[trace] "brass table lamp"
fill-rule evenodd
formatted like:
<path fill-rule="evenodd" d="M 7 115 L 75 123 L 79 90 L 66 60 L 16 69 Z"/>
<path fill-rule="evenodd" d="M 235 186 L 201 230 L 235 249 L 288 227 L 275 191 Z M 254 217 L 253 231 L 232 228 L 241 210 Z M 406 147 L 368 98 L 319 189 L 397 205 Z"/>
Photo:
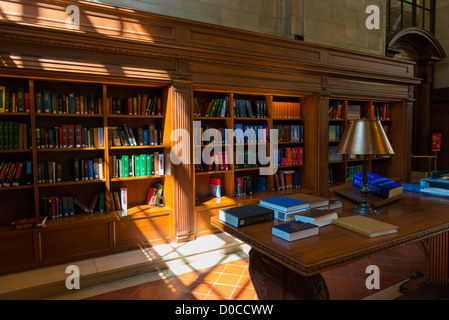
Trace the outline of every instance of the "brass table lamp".
<path fill-rule="evenodd" d="M 367 198 L 368 196 L 369 190 L 367 186 L 368 181 L 367 168 L 367 158 L 371 155 L 388 155 L 395 154 L 384 131 L 382 125 L 379 120 L 365 119 L 349 121 L 348 125 L 338 146 L 337 153 L 342 154 L 348 154 L 361 155 L 363 158 L 363 173 L 361 193 L 362 199 L 361 203 L 350 211 L 363 215 L 371 215 L 378 214 L 377 210 L 368 204 Z"/>

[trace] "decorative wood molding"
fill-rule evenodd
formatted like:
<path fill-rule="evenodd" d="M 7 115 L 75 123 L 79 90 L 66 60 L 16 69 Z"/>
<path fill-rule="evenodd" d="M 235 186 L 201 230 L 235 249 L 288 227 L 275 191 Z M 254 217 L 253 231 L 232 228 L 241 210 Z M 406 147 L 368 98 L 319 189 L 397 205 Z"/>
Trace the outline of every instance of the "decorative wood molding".
<path fill-rule="evenodd" d="M 181 144 L 182 155 L 179 155 L 180 164 L 172 164 L 173 184 L 173 207 L 175 240 L 179 242 L 188 241 L 194 239 L 194 216 L 193 199 L 194 193 L 185 186 L 193 186 L 193 174 L 191 164 L 193 160 L 190 150 L 191 142 L 191 137 L 190 141 L 177 142 Z M 178 80 L 172 83 L 172 127 L 181 130 L 185 130 L 190 133 L 192 130 L 191 126 L 192 122 L 191 115 L 192 87 L 192 83 Z"/>

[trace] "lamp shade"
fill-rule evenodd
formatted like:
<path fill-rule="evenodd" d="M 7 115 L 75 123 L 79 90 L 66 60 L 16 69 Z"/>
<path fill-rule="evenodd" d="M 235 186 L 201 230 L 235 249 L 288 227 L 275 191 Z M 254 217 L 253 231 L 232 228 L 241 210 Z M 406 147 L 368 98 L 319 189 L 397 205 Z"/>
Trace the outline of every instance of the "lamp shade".
<path fill-rule="evenodd" d="M 349 121 L 348 125 L 338 146 L 337 153 L 342 154 L 367 155 L 382 155 L 395 154 L 384 131 L 382 125 L 379 120 L 365 119 Z"/>

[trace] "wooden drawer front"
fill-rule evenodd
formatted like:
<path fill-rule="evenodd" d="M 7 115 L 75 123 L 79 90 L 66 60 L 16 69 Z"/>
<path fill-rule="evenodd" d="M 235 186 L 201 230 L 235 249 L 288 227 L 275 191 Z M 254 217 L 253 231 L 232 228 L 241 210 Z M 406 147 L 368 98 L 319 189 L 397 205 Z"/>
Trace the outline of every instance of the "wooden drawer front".
<path fill-rule="evenodd" d="M 0 237 L 0 271 L 6 269 L 19 267 L 25 265 L 33 264 L 35 262 L 34 253 L 34 246 L 33 233 L 23 233 L 19 235 L 15 235 L 6 237 Z"/>
<path fill-rule="evenodd" d="M 155 217 L 118 221 L 114 222 L 115 226 L 116 248 L 126 247 L 136 247 L 138 243 L 160 240 L 170 238 L 170 227 L 169 214 Z"/>
<path fill-rule="evenodd" d="M 59 260 L 71 257 L 82 256 L 80 255 L 90 256 L 94 253 L 104 251 L 110 249 L 109 240 L 109 230 L 108 223 L 102 223 L 98 224 L 82 226 L 78 227 L 49 230 L 42 232 L 42 258 L 44 263 L 53 260 Z"/>
<path fill-rule="evenodd" d="M 214 208 L 197 210 L 196 214 L 197 218 L 197 233 L 200 234 L 204 232 L 219 231 L 219 230 L 211 225 L 210 221 L 211 217 L 217 217 L 218 219 L 220 209 L 224 209 L 234 207 L 236 206 L 229 206 L 231 207 Z"/>

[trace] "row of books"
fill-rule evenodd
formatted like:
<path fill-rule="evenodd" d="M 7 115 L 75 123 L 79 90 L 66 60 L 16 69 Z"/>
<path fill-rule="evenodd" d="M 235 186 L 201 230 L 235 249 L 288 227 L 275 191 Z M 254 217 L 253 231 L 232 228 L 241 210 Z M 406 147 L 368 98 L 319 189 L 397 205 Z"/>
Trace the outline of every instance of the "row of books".
<path fill-rule="evenodd" d="M 99 158 L 91 159 L 87 160 L 74 158 L 72 161 L 72 181 L 82 181 L 87 180 L 104 179 L 104 163 L 103 159 Z M 62 164 L 54 161 L 47 161 L 38 163 L 38 183 L 57 183 L 62 182 Z"/>
<path fill-rule="evenodd" d="M 331 105 L 328 110 L 328 114 L 329 120 L 338 120 L 342 119 L 342 107 L 341 103 L 338 102 Z"/>
<path fill-rule="evenodd" d="M 302 125 L 273 125 L 273 129 L 278 130 L 278 142 L 303 142 L 304 140 L 304 126 Z"/>
<path fill-rule="evenodd" d="M 347 108 L 347 112 L 346 117 L 348 120 L 359 119 L 361 118 L 361 105 L 350 105 L 348 104 Z"/>
<path fill-rule="evenodd" d="M 149 94 L 143 93 L 130 97 L 123 98 L 113 97 L 108 97 L 107 102 L 107 107 L 110 114 L 117 114 L 140 115 L 162 115 L 162 111 L 161 98 L 158 98 L 157 95 L 151 97 Z"/>
<path fill-rule="evenodd" d="M 0 150 L 20 150 L 31 149 L 31 136 L 28 124 L 27 123 L 13 122 L 0 122 Z"/>
<path fill-rule="evenodd" d="M 99 192 L 94 195 L 89 205 L 89 206 L 82 202 L 78 199 L 72 196 L 61 196 L 57 195 L 40 197 L 40 217 L 47 217 L 47 219 L 55 219 L 73 216 L 78 213 L 106 212 L 105 203 L 105 192 Z"/>
<path fill-rule="evenodd" d="M 203 162 L 202 156 L 200 160 L 200 155 L 195 155 L 196 159 L 195 164 L 195 172 L 212 171 L 224 171 L 230 169 L 230 163 L 227 151 L 219 151 L 217 152 L 211 151 L 210 156 L 207 163 Z"/>
<path fill-rule="evenodd" d="M 89 160 L 74 158 L 72 160 L 72 177 L 74 181 L 93 180 L 99 179 L 101 180 L 105 178 L 104 168 L 104 160 L 101 158 L 87 159 Z"/>
<path fill-rule="evenodd" d="M 274 174 L 274 190 L 278 191 L 281 190 L 296 189 L 300 189 L 301 187 L 301 172 L 298 170 L 280 170 Z"/>
<path fill-rule="evenodd" d="M 251 148 L 243 150 L 237 147 L 235 154 L 236 159 L 235 160 L 235 164 L 234 168 L 236 169 L 245 168 L 264 167 L 268 166 L 269 162 L 266 152 L 261 154 L 260 150 L 256 150 Z"/>
<path fill-rule="evenodd" d="M 164 153 L 155 152 L 152 154 L 130 155 L 115 156 L 115 155 L 109 157 L 110 162 L 109 164 L 110 168 L 111 178 L 126 178 L 130 177 L 159 176 L 163 176 L 165 170 Z"/>
<path fill-rule="evenodd" d="M 32 182 L 32 163 L 29 159 L 25 161 L 21 161 L 13 162 L 15 161 L 7 162 L 1 162 L 0 167 L 0 187 L 17 187 L 23 185 L 30 185 Z"/>
<path fill-rule="evenodd" d="M 225 128 L 214 128 L 207 125 L 200 125 L 202 126 L 194 129 L 194 145 L 198 146 L 202 144 L 230 144 L 232 140 L 231 134 L 232 130 Z"/>
<path fill-rule="evenodd" d="M 338 146 L 329 146 L 328 150 L 328 161 L 330 162 L 334 162 L 343 161 L 343 154 L 338 154 L 337 151 Z"/>
<path fill-rule="evenodd" d="M 157 129 L 155 124 L 151 124 L 143 127 L 137 128 L 128 128 L 126 124 L 121 125 L 123 126 L 117 127 L 109 127 L 108 131 L 109 137 L 109 146 L 139 146 L 160 145 L 162 142 L 162 131 Z"/>
<path fill-rule="evenodd" d="M 127 215 L 128 205 L 128 198 L 127 187 L 120 187 L 119 191 L 111 191 L 110 206 L 110 210 L 113 211 L 122 211 L 122 215 Z"/>
<path fill-rule="evenodd" d="M 98 97 L 93 94 L 87 95 L 78 95 L 74 92 L 69 92 L 66 94 L 60 94 L 52 92 L 49 90 L 37 90 L 35 93 L 35 113 L 42 113 L 65 114 L 102 114 L 102 98 Z"/>
<path fill-rule="evenodd" d="M 235 99 L 233 102 L 233 113 L 234 117 L 241 118 L 267 118 L 267 104 L 265 100 L 259 100 L 251 101 L 247 99 Z"/>
<path fill-rule="evenodd" d="M 301 118 L 300 115 L 300 110 L 301 106 L 300 102 L 289 102 L 277 101 L 273 101 L 273 113 L 272 115 L 274 119 L 289 119 L 298 120 Z"/>
<path fill-rule="evenodd" d="M 344 132 L 344 127 L 341 125 L 331 125 L 330 123 L 329 128 L 329 139 L 330 141 L 341 140 L 342 137 Z"/>
<path fill-rule="evenodd" d="M 20 87 L 15 90 L 5 86 L 0 86 L 0 113 L 26 112 L 30 112 L 30 96 L 28 92 L 24 92 L 24 88 Z"/>
<path fill-rule="evenodd" d="M 234 129 L 235 143 L 239 144 L 242 143 L 263 143 L 269 141 L 269 134 L 270 134 L 268 125 L 252 125 L 234 124 Z"/>
<path fill-rule="evenodd" d="M 251 195 L 257 192 L 263 192 L 267 191 L 267 178 L 263 176 L 252 177 L 248 176 L 239 177 L 235 178 L 234 182 L 235 192 L 235 196 L 240 196 Z"/>
<path fill-rule="evenodd" d="M 226 117 L 228 114 L 228 99 L 226 98 L 217 98 L 209 101 L 204 104 L 202 114 L 199 108 L 198 103 L 196 99 L 195 98 L 194 103 L 195 115 L 200 114 L 200 116 L 209 117 Z"/>
<path fill-rule="evenodd" d="M 301 165 L 304 163 L 304 148 L 302 147 L 294 147 L 292 148 L 281 148 L 277 150 L 278 151 L 274 153 L 274 158 L 273 160 L 274 166 Z"/>
<path fill-rule="evenodd" d="M 147 206 L 153 207 L 158 206 L 160 207 L 165 205 L 164 199 L 163 195 L 164 185 L 160 183 L 156 185 L 148 188 L 147 197 L 145 202 Z"/>
<path fill-rule="evenodd" d="M 357 174 L 361 172 L 362 168 L 362 166 L 360 165 L 348 165 L 347 168 L 347 181 L 353 181 L 353 179 L 356 175 Z"/>
<path fill-rule="evenodd" d="M 373 118 L 380 120 L 390 120 L 391 118 L 391 111 L 390 104 L 386 104 L 378 105 L 374 104 L 376 105 L 373 105 Z"/>
<path fill-rule="evenodd" d="M 36 128 L 36 145 L 38 149 L 47 148 L 72 148 L 95 147 L 104 147 L 104 127 L 92 128 L 83 127 L 80 123 L 75 125 L 63 125 L 50 128 Z"/>

